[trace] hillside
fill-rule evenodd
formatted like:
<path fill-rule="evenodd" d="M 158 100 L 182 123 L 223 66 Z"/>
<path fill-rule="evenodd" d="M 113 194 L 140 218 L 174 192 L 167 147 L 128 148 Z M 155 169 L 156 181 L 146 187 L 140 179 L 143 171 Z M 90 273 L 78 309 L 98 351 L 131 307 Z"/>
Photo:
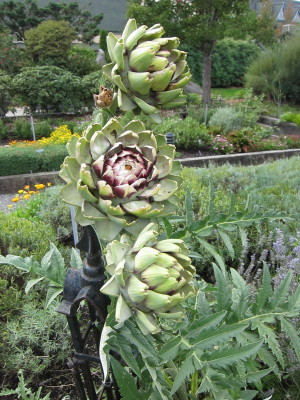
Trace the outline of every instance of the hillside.
<path fill-rule="evenodd" d="M 98 14 L 103 14 L 103 19 L 100 25 L 100 28 L 115 32 L 121 32 L 125 26 L 126 18 L 127 0 L 77 0 L 78 3 L 82 9 L 87 10 L 93 15 Z M 50 2 L 59 3 L 68 3 L 76 0 L 37 0 L 38 6 L 43 6 Z M 5 0 L 0 0 L 0 3 L 4 1 Z"/>

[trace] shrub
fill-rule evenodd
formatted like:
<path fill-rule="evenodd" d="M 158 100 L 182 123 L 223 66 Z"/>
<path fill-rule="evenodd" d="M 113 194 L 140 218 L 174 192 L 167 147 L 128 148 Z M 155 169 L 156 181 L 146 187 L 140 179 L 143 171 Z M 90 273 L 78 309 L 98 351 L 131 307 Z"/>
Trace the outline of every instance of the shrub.
<path fill-rule="evenodd" d="M 50 241 L 57 244 L 55 233 L 51 226 L 40 221 L 31 221 L 9 215 L 1 215 L 0 230 L 0 247 L 2 255 L 12 254 L 24 257 L 33 256 L 36 260 L 40 260 L 48 250 Z"/>
<path fill-rule="evenodd" d="M 43 66 L 41 67 L 32 67 L 24 68 L 22 72 L 14 77 L 12 83 L 15 93 L 23 105 L 29 107 L 32 113 L 39 111 L 50 112 L 74 112 L 80 110 L 84 105 L 83 101 L 82 86 L 80 78 L 75 76 L 70 72 L 54 66 Z"/>
<path fill-rule="evenodd" d="M 0 169 L 0 176 L 2 176 L 31 173 L 47 171 L 56 171 L 60 169 L 60 166 L 67 155 L 67 151 L 64 145 L 53 145 L 45 147 L 41 152 L 33 146 L 20 147 L 14 146 L 0 148 L 0 156 L 1 160 Z"/>
<path fill-rule="evenodd" d="M 33 137 L 30 123 L 28 120 L 21 118 L 17 118 L 14 123 L 14 136 L 18 139 L 22 139 L 26 140 L 34 138 Z"/>
<path fill-rule="evenodd" d="M 234 108 L 232 107 L 222 107 L 224 108 L 219 108 L 211 117 L 209 121 L 209 126 L 214 127 L 214 126 L 219 127 L 221 128 L 224 133 L 228 133 L 230 131 L 235 129 L 239 129 L 242 125 L 242 118 L 240 114 L 241 113 L 236 112 Z"/>
<path fill-rule="evenodd" d="M 87 75 L 82 78 L 82 83 L 84 95 L 84 101 L 86 106 L 91 109 L 94 108 L 94 103 L 93 94 L 95 94 L 99 93 L 100 82 L 102 77 L 102 71 L 98 70 Z M 105 86 L 109 87 L 109 84 Z"/>
<path fill-rule="evenodd" d="M 212 57 L 212 87 L 242 86 L 244 82 L 244 76 L 249 64 L 259 55 L 259 48 L 253 43 L 245 41 L 229 39 L 224 39 L 224 40 L 217 42 Z M 202 86 L 202 54 L 197 50 L 183 45 L 184 50 L 188 51 L 188 62 L 193 76 L 193 80 Z"/>
<path fill-rule="evenodd" d="M 95 71 L 99 70 L 99 67 L 96 62 L 96 52 L 88 46 L 73 46 L 69 52 L 68 60 L 66 66 L 67 69 L 74 74 L 82 77 L 87 75 Z"/>
<path fill-rule="evenodd" d="M 56 144 L 65 144 L 71 139 L 72 135 L 72 133 L 70 129 L 68 129 L 67 125 L 62 125 L 58 127 L 49 135 L 51 136 L 47 138 L 43 138 L 39 140 L 38 139 L 38 143 L 43 146 L 47 145 Z"/>
<path fill-rule="evenodd" d="M 5 139 L 7 136 L 7 130 L 5 125 L 3 121 L 4 120 L 0 120 L 0 140 L 3 139 Z"/>
<path fill-rule="evenodd" d="M 248 87 L 252 87 L 256 93 L 263 93 L 277 101 L 285 99 L 298 103 L 300 102 L 300 45 L 299 34 L 295 34 L 290 38 L 285 40 L 272 50 L 262 54 L 250 67 L 246 75 L 246 83 Z"/>
<path fill-rule="evenodd" d="M 10 104 L 12 103 L 11 98 L 12 92 L 11 77 L 4 72 L 4 71 L 0 70 L 0 117 L 4 117 L 7 112 Z"/>
<path fill-rule="evenodd" d="M 300 126 L 300 113 L 296 113 L 288 112 L 284 114 L 283 114 L 280 119 L 283 121 L 294 123 Z"/>
<path fill-rule="evenodd" d="M 67 21 L 59 21 L 49 20 L 41 22 L 38 26 L 25 31 L 24 36 L 25 36 L 26 52 L 31 58 L 34 64 L 62 66 L 66 64 L 69 50 L 71 49 L 72 40 L 76 38 L 74 30 Z"/>
<path fill-rule="evenodd" d="M 42 121 L 35 123 L 34 127 L 36 140 L 44 137 L 49 137 L 52 131 L 52 128 L 49 122 L 45 120 L 46 121 Z"/>
<path fill-rule="evenodd" d="M 180 119 L 179 117 L 165 118 L 160 125 L 154 127 L 154 133 L 161 134 L 165 135 L 168 131 L 174 133 L 176 138 L 176 146 L 180 149 L 198 149 L 204 145 L 210 144 L 211 137 L 204 125 L 202 125 L 195 119 L 188 117 L 184 119 Z"/>

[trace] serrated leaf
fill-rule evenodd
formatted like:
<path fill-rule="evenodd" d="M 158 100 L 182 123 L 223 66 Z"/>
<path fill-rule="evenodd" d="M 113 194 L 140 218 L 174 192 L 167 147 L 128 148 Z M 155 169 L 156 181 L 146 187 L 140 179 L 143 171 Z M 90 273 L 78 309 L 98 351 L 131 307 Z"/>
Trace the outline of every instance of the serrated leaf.
<path fill-rule="evenodd" d="M 188 186 L 186 190 L 185 207 L 186 221 L 186 225 L 189 226 L 193 221 L 194 223 L 194 217 L 192 199 L 191 194 L 189 189 Z"/>
<path fill-rule="evenodd" d="M 285 364 L 282 352 L 280 346 L 280 345 L 276 337 L 276 333 L 269 327 L 265 324 L 263 322 L 257 321 L 256 324 L 260 337 L 264 339 L 264 341 L 266 344 L 270 349 L 277 360 L 280 364 L 283 369 L 285 365 Z"/>
<path fill-rule="evenodd" d="M 139 329 L 135 326 L 133 322 L 127 320 L 123 327 L 122 327 L 120 331 L 122 335 L 124 335 L 130 342 L 130 343 L 134 344 L 143 355 L 154 358 L 156 360 L 158 360 L 158 356 L 155 349 L 153 345 L 149 342 L 151 339 L 149 336 L 147 337 L 143 335 Z"/>
<path fill-rule="evenodd" d="M 282 331 L 284 331 L 289 339 L 290 339 L 291 346 L 292 346 L 299 361 L 300 361 L 300 342 L 299 333 L 295 328 L 290 322 L 283 318 L 281 318 L 280 321 L 281 321 L 281 325 Z"/>
<path fill-rule="evenodd" d="M 237 324 L 232 324 L 216 328 L 215 326 L 213 329 L 204 331 L 199 335 L 191 340 L 191 344 L 199 349 L 205 349 L 218 344 L 226 342 L 229 339 L 239 334 L 245 330 L 250 324 L 235 323 Z"/>
<path fill-rule="evenodd" d="M 289 271 L 287 275 L 284 279 L 280 284 L 279 287 L 274 290 L 274 295 L 272 301 L 272 305 L 275 309 L 276 306 L 280 306 L 282 303 L 286 301 L 287 296 L 288 296 L 293 275 L 291 271 Z"/>
<path fill-rule="evenodd" d="M 117 383 L 120 392 L 124 400 L 140 399 L 144 397 L 142 397 L 142 393 L 137 389 L 135 381 L 133 377 L 116 359 L 111 356 L 110 359 L 110 363 L 112 367 L 113 373 Z"/>
<path fill-rule="evenodd" d="M 130 343 L 124 336 L 117 334 L 115 338 L 114 343 L 118 349 L 118 351 L 123 359 L 131 370 L 140 378 L 141 378 L 141 372 L 139 366 L 133 353 L 132 348 L 130 345 Z"/>
<path fill-rule="evenodd" d="M 173 229 L 171 224 L 168 219 L 169 218 L 163 217 L 162 220 L 166 234 L 168 238 L 171 238 L 172 232 L 173 234 Z"/>
<path fill-rule="evenodd" d="M 239 233 L 240 235 L 243 248 L 247 248 L 248 238 L 246 230 L 239 226 Z"/>
<path fill-rule="evenodd" d="M 201 318 L 189 325 L 187 334 L 185 335 L 185 339 L 192 338 L 193 338 L 200 334 L 201 332 L 206 330 L 217 325 L 223 320 L 227 313 L 226 311 L 222 311 L 215 313 Z"/>
<path fill-rule="evenodd" d="M 253 372 L 248 373 L 245 375 L 245 379 L 250 383 L 255 383 L 261 379 L 265 376 L 272 372 L 273 372 L 274 368 L 268 368 L 266 369 L 265 369 Z"/>
<path fill-rule="evenodd" d="M 103 376 L 104 383 L 107 379 L 109 371 L 109 351 L 107 351 L 107 344 L 110 336 L 113 331 L 113 329 L 108 325 L 107 324 L 107 320 L 103 327 L 101 334 L 99 346 L 99 356 L 101 364 Z"/>
<path fill-rule="evenodd" d="M 230 255 L 233 260 L 235 254 L 233 246 L 229 236 L 225 232 L 220 229 L 217 229 L 218 232 L 222 240 Z"/>
<path fill-rule="evenodd" d="M 231 365 L 236 363 L 242 360 L 245 360 L 250 357 L 256 354 L 261 346 L 263 342 L 259 340 L 259 342 L 254 343 L 244 346 L 236 348 L 224 349 L 218 350 L 209 354 L 206 353 L 203 359 L 207 363 L 215 367 L 222 367 Z"/>
<path fill-rule="evenodd" d="M 264 263 L 263 270 L 262 282 L 261 286 L 257 292 L 257 295 L 255 307 L 256 312 L 262 310 L 265 305 L 269 300 L 271 297 L 273 293 L 272 285 L 271 281 L 271 277 L 268 266 Z"/>
<path fill-rule="evenodd" d="M 196 367 L 194 362 L 194 358 L 195 356 L 194 352 L 191 352 L 184 362 L 182 364 L 180 369 L 175 378 L 171 392 L 172 395 L 175 394 L 182 384 L 184 384 L 186 379 L 190 376 L 196 371 Z"/>
<path fill-rule="evenodd" d="M 225 274 L 225 265 L 223 260 L 219 253 L 216 251 L 215 247 L 210 244 L 206 241 L 198 237 L 196 237 L 197 241 L 214 257 L 217 263 L 220 267 L 223 273 L 224 272 Z"/>
<path fill-rule="evenodd" d="M 199 290 L 196 297 L 196 301 L 195 308 L 199 315 L 201 316 L 210 315 L 212 312 L 208 301 L 205 294 L 202 290 Z"/>
<path fill-rule="evenodd" d="M 1 255 L 0 256 L 0 265 L 10 265 L 22 271 L 26 272 L 30 272 L 31 269 L 34 264 L 32 257 L 28 257 L 24 258 L 19 256 L 10 255 L 10 254 L 5 257 Z"/>
<path fill-rule="evenodd" d="M 181 341 L 181 337 L 179 336 L 174 339 L 163 345 L 158 354 L 164 360 L 170 360 L 174 359 L 177 355 L 180 347 Z"/>
<path fill-rule="evenodd" d="M 216 296 L 217 302 L 217 310 L 225 310 L 223 309 L 230 311 L 231 306 L 232 304 L 231 295 L 231 291 L 226 272 L 222 270 L 222 272 L 214 263 L 213 265 L 214 273 L 216 282 L 217 292 Z"/>

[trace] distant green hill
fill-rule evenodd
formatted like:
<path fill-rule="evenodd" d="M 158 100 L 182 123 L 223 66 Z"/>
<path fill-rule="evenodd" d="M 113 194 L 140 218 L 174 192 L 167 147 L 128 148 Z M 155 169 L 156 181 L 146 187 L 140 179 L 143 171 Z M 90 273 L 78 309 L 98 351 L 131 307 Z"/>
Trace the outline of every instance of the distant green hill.
<path fill-rule="evenodd" d="M 103 19 L 100 25 L 100 28 L 115 32 L 121 32 L 125 26 L 126 20 L 127 0 L 76 0 L 82 9 L 87 10 L 93 15 L 98 14 L 103 14 Z M 71 0 L 37 0 L 38 6 L 43 6 L 50 2 L 59 3 L 68 3 L 73 1 Z M 4 1 L 5 0 L 0 0 L 0 3 Z"/>

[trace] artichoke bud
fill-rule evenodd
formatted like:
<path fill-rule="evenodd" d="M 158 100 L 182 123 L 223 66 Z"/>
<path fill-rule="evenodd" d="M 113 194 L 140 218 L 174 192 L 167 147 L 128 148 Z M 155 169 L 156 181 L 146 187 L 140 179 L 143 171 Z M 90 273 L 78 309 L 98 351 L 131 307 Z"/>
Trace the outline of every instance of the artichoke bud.
<path fill-rule="evenodd" d="M 117 99 L 119 107 L 125 111 L 132 110 L 136 108 L 147 114 L 152 115 L 154 120 L 159 120 L 158 112 L 163 103 L 165 108 L 178 107 L 182 102 L 165 101 L 164 103 L 158 101 L 155 95 L 156 92 L 167 92 L 174 89 L 180 89 L 180 94 L 182 94 L 182 87 L 190 80 L 191 76 L 185 60 L 186 53 L 177 49 L 180 43 L 177 37 L 166 38 L 162 37 L 164 30 L 162 26 L 157 24 L 150 28 L 144 25 L 137 28 L 136 20 L 130 19 L 126 25 L 120 39 L 117 39 L 113 34 L 109 34 L 107 38 L 107 44 L 112 63 L 103 66 L 103 72 L 106 77 L 117 86 L 116 91 L 118 94 Z M 139 73 L 144 74 L 139 76 L 133 73 Z M 101 101 L 97 97 L 96 101 Z M 146 75 L 147 71 L 150 75 Z"/>
<path fill-rule="evenodd" d="M 189 283 L 193 276 L 193 267 L 189 264 L 185 269 L 180 263 L 178 255 L 185 249 L 182 241 L 178 239 L 166 239 L 161 242 L 157 240 L 158 233 L 152 229 L 156 226 L 152 223 L 146 226 L 134 242 L 128 236 L 122 237 L 121 242 L 113 241 L 107 248 L 107 259 L 109 263 L 106 269 L 112 277 L 103 287 L 102 291 L 118 297 L 120 306 L 116 312 L 116 319 L 122 323 L 128 318 L 134 318 L 139 327 L 144 334 L 155 333 L 158 329 L 154 316 L 169 319 L 180 319 L 183 315 L 183 309 L 176 306 L 194 293 L 194 289 Z M 122 305 L 127 317 L 122 316 L 120 311 Z M 183 256 L 183 260 L 187 263 L 188 256 Z M 127 303 L 129 311 L 125 307 L 123 302 Z M 176 258 L 167 253 L 176 254 Z M 117 255 L 121 250 L 121 256 Z"/>

